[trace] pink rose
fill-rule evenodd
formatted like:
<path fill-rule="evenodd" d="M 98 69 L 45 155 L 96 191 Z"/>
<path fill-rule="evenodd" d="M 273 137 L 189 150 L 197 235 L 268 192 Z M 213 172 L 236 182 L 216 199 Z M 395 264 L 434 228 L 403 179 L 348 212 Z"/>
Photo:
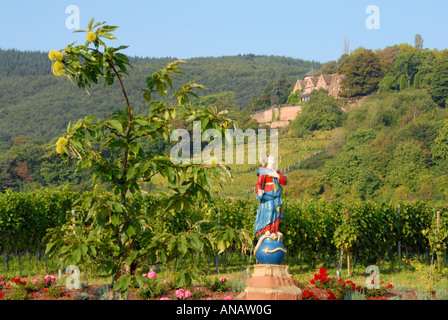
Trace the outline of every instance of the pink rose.
<path fill-rule="evenodd" d="M 222 300 L 233 300 L 233 297 L 230 295 L 223 298 L 225 299 Z"/>
<path fill-rule="evenodd" d="M 192 296 L 192 292 L 190 291 L 186 291 L 185 294 L 185 298 L 188 298 Z"/>
<path fill-rule="evenodd" d="M 183 289 L 179 289 L 175 291 L 176 295 L 179 299 L 182 299 L 185 295 L 185 291 Z"/>

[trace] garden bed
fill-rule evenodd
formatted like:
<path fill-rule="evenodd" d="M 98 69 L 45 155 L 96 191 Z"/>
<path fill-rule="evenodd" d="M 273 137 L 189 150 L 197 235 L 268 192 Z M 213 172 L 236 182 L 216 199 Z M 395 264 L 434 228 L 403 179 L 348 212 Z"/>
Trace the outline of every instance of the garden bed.
<path fill-rule="evenodd" d="M 377 289 L 368 289 L 355 283 L 351 280 L 339 279 L 329 276 L 325 268 L 321 268 L 312 278 L 305 277 L 297 278 L 293 281 L 302 291 L 302 300 L 443 300 L 447 298 L 446 291 L 440 291 L 441 297 L 436 294 L 440 292 L 433 291 L 430 295 L 416 288 L 400 287 L 395 288 L 392 284 L 379 280 Z M 0 275 L 0 300 L 109 300 L 109 286 L 104 284 L 89 284 L 83 283 L 81 289 L 75 289 L 62 285 L 63 278 L 58 282 L 54 276 L 48 275 L 40 279 L 36 277 L 16 278 L 7 277 L 3 278 Z M 192 285 L 184 288 L 177 288 L 172 280 L 167 280 L 151 271 L 143 275 L 149 279 L 148 287 L 142 288 L 130 288 L 127 300 L 230 300 L 237 299 L 244 287 L 238 287 L 227 277 L 204 278 L 204 283 Z M 243 279 L 233 279 L 244 284 Z M 117 292 L 114 299 L 119 299 Z"/>

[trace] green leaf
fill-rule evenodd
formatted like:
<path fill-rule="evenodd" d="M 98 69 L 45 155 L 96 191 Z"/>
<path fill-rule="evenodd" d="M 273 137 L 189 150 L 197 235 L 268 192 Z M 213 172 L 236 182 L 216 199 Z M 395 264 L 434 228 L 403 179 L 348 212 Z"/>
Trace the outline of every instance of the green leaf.
<path fill-rule="evenodd" d="M 115 120 L 109 120 L 108 122 L 111 127 L 112 128 L 119 132 L 120 134 L 124 134 L 122 133 L 124 132 L 122 124 L 119 121 Z"/>
<path fill-rule="evenodd" d="M 133 178 L 135 174 L 136 169 L 135 167 L 131 167 L 127 172 L 127 178 L 128 180 Z"/>
<path fill-rule="evenodd" d="M 196 233 L 190 233 L 190 243 L 191 249 L 192 249 L 199 252 L 202 251 L 203 247 L 203 244 L 200 239 L 198 234 Z"/>
<path fill-rule="evenodd" d="M 136 154 L 138 154 L 140 149 L 140 145 L 136 142 L 134 142 L 130 144 L 130 149 Z"/>
<path fill-rule="evenodd" d="M 132 264 L 135 260 L 137 257 L 139 252 L 135 250 L 131 252 L 128 257 L 126 261 L 126 266 L 128 266 Z"/>
<path fill-rule="evenodd" d="M 114 226 L 118 226 L 120 222 L 120 215 L 115 213 L 111 214 L 111 222 Z"/>
<path fill-rule="evenodd" d="M 94 21 L 94 18 L 93 18 L 89 21 L 88 26 L 89 31 L 91 28 L 92 30 L 92 25 Z"/>
<path fill-rule="evenodd" d="M 78 263 L 81 259 L 81 250 L 77 249 L 73 251 L 73 262 L 74 264 Z"/>
<path fill-rule="evenodd" d="M 185 255 L 187 252 L 187 242 L 185 237 L 181 237 L 178 241 L 178 251 L 183 255 Z"/>
<path fill-rule="evenodd" d="M 114 284 L 113 290 L 120 290 L 122 294 L 123 295 L 127 295 L 132 278 L 132 275 L 128 274 L 125 274 L 121 276 Z"/>
<path fill-rule="evenodd" d="M 86 244 L 82 244 L 81 243 L 80 248 L 82 255 L 86 255 L 88 251 L 88 246 Z"/>
<path fill-rule="evenodd" d="M 98 35 L 100 36 L 110 40 L 114 40 L 117 39 L 113 34 L 106 32 L 102 32 Z"/>
<path fill-rule="evenodd" d="M 127 221 L 124 227 L 124 229 L 125 233 L 129 236 L 127 237 L 132 237 L 135 233 L 135 227 L 131 221 Z"/>

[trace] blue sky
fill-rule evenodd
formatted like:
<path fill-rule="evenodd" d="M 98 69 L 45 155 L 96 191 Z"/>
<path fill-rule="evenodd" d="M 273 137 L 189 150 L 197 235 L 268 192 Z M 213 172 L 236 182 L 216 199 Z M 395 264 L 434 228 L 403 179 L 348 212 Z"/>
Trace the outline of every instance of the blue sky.
<path fill-rule="evenodd" d="M 316 0 L 310 1 L 274 0 L 228 0 L 224 1 L 210 0 L 168 0 L 164 1 L 142 0 L 114 1 L 94 0 L 21 0 L 7 1 L 1 0 L 0 5 L 0 49 L 10 49 L 46 51 L 64 48 L 66 44 L 76 41 L 85 42 L 84 35 L 74 33 L 66 27 L 66 21 L 69 16 L 66 12 L 67 6 L 74 5 L 79 8 L 81 29 L 85 28 L 91 18 L 121 27 L 115 33 L 118 39 L 113 45 L 130 45 L 125 53 L 131 56 L 183 58 L 245 54 L 249 53 L 292 57 L 323 62 L 338 59 L 343 52 L 345 37 L 349 37 L 351 51 L 361 46 L 371 49 L 377 49 L 400 43 L 414 44 L 414 35 L 419 32 L 424 40 L 424 48 L 448 49 L 448 0 L 417 1 L 413 0 Z M 375 5 L 379 10 L 380 29 L 367 29 L 366 21 L 370 15 L 365 9 L 370 5 Z"/>

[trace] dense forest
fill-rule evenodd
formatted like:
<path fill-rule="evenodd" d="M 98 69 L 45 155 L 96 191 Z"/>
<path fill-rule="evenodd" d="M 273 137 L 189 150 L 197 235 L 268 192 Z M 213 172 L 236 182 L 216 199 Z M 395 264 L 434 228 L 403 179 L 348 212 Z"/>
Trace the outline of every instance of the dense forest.
<path fill-rule="evenodd" d="M 62 133 L 70 121 L 75 121 L 87 115 L 102 117 L 125 104 L 116 86 L 105 89 L 99 85 L 95 87 L 87 94 L 79 91 L 75 85 L 51 74 L 51 63 L 46 53 L 32 52 L 22 52 L 11 50 L 0 50 L 0 150 L 10 149 L 14 137 L 24 135 L 33 139 L 50 139 Z M 204 96 L 228 92 L 233 95 L 236 110 L 245 110 L 252 96 L 261 93 L 265 85 L 277 79 L 284 78 L 293 83 L 311 69 L 319 69 L 322 64 L 292 58 L 272 56 L 242 55 L 216 58 L 190 58 L 182 67 L 182 82 L 194 81 L 208 88 L 199 93 Z M 131 61 L 130 77 L 125 79 L 125 84 L 132 105 L 137 109 L 142 103 L 142 95 L 140 90 L 144 87 L 145 79 L 157 70 L 176 58 L 143 58 L 133 57 Z"/>
<path fill-rule="evenodd" d="M 54 139 L 64 133 L 69 122 L 74 122 L 88 115 L 102 118 L 125 105 L 118 84 L 105 88 L 101 85 L 96 86 L 87 92 L 80 91 L 74 84 L 52 74 L 48 53 L 38 52 L 26 52 L 0 49 L 0 192 L 6 189 L 23 190 L 30 190 L 41 187 L 51 187 L 67 183 L 75 185 L 83 191 L 89 178 L 74 174 L 74 168 L 64 166 L 58 157 L 54 153 Z M 227 109 L 240 128 L 258 127 L 249 115 L 248 104 L 252 96 L 261 94 L 265 86 L 280 79 L 287 80 L 291 84 L 311 70 L 315 70 L 321 68 L 321 63 L 277 56 L 246 55 L 216 57 L 202 57 L 189 59 L 182 66 L 182 82 L 194 81 L 208 88 L 197 93 L 201 97 L 192 104 L 214 105 L 220 109 Z M 142 89 L 147 77 L 177 58 L 151 58 L 131 57 L 130 61 L 133 68 L 129 70 L 130 77 L 125 77 L 124 82 L 132 106 L 136 109 L 142 105 Z M 146 146 L 149 153 L 166 148 L 166 143 L 148 143 Z M 172 85 L 176 87 L 176 79 Z"/>

